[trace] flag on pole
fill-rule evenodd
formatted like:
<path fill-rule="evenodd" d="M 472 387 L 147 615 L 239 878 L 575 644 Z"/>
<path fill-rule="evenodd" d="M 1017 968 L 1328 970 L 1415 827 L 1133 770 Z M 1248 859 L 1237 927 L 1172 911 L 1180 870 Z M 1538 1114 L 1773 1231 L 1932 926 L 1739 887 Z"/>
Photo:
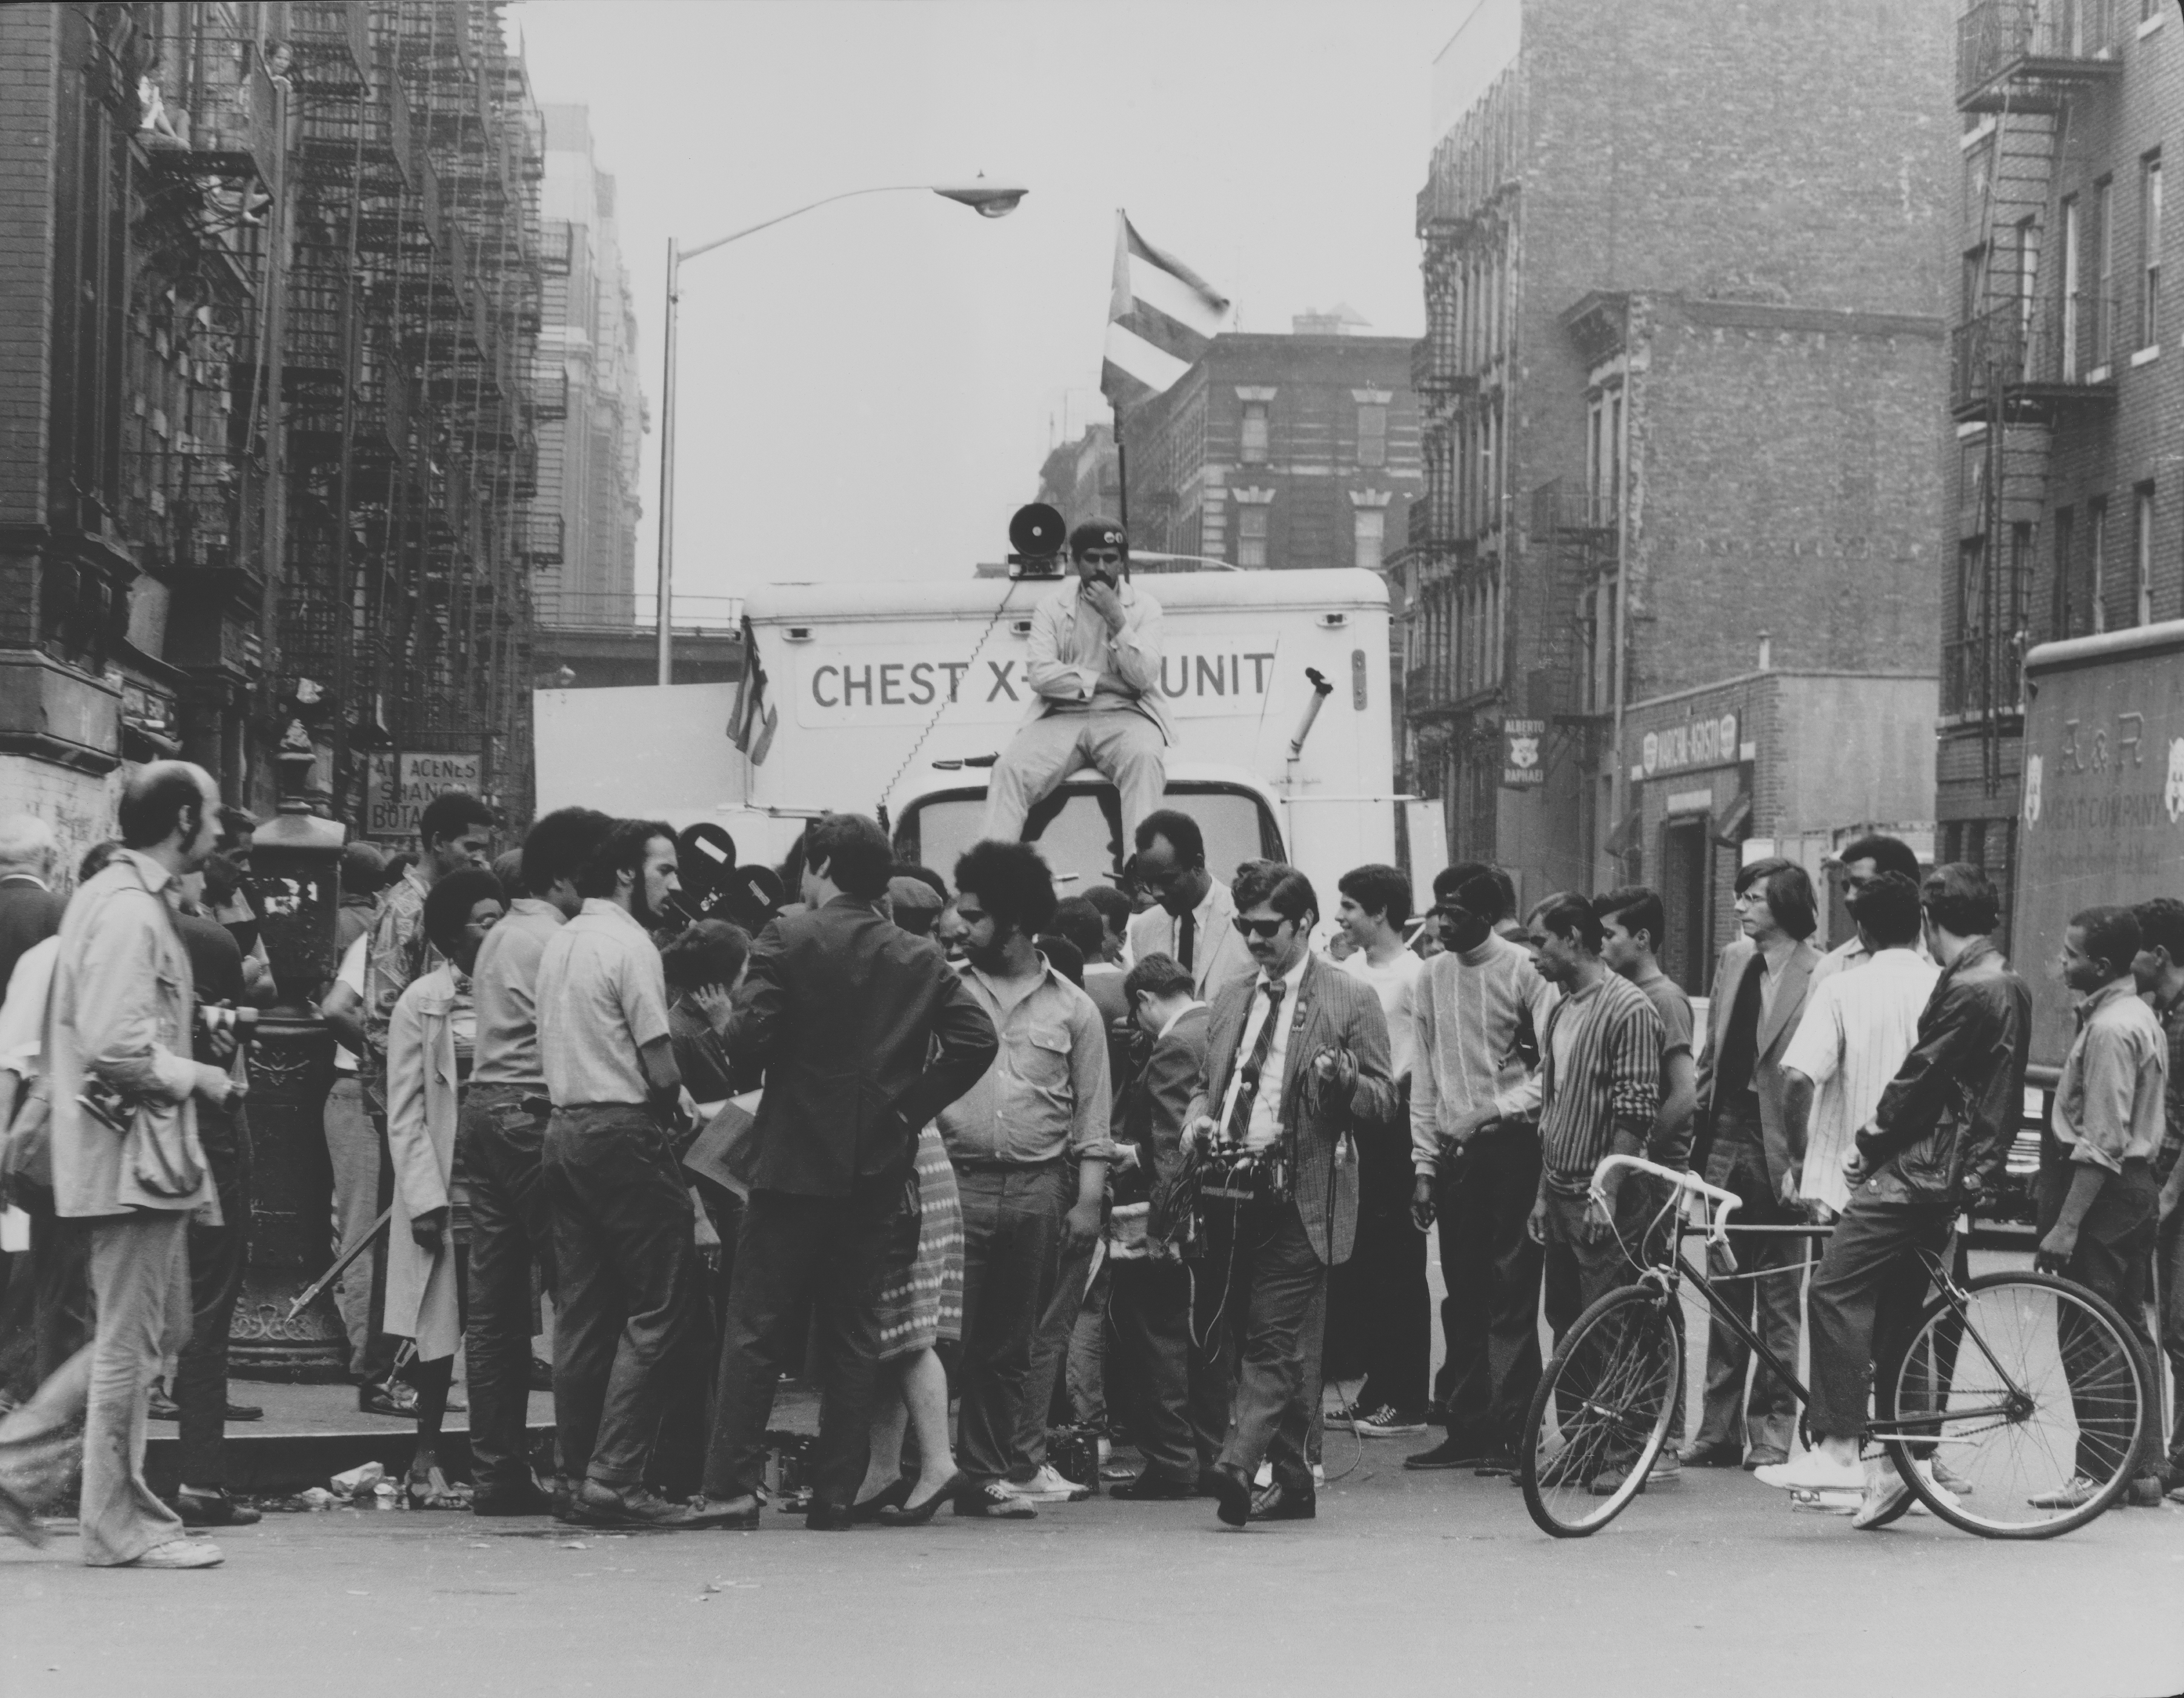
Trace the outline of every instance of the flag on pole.
<path fill-rule="evenodd" d="M 761 765 L 768 754 L 777 723 L 777 710 L 767 696 L 768 676 L 759 660 L 752 624 L 747 616 L 741 621 L 743 671 L 727 731 L 730 741 L 755 765 Z"/>
<path fill-rule="evenodd" d="M 1233 303 L 1183 263 L 1145 242 L 1119 209 L 1112 292 L 1104 354 L 1101 388 L 1117 412 L 1171 389 L 1214 337 L 1229 327 Z"/>

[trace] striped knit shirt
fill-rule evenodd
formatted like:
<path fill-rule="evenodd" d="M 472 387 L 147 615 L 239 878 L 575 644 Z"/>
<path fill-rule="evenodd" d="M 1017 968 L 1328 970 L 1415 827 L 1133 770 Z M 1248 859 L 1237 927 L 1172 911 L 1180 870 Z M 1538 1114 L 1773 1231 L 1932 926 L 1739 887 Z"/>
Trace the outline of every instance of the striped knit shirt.
<path fill-rule="evenodd" d="M 1663 1035 L 1662 1022 L 1646 994 L 1613 972 L 1604 972 L 1590 988 L 1567 995 L 1549 1016 L 1542 1036 L 1540 1137 L 1546 1189 L 1568 1195 L 1584 1195 L 1596 1165 L 1613 1148 L 1613 1133 L 1619 1127 L 1643 1143 L 1658 1108 Z"/>
<path fill-rule="evenodd" d="M 1869 1122 L 1885 1090 L 1916 1043 L 1919 1019 L 1930 997 L 1941 969 L 1908 948 L 1886 949 L 1812 986 L 1797 1030 L 1783 1054 L 1782 1065 L 1808 1077 L 1816 1088 L 1802 1166 L 1801 1195 L 1841 1212 L 1851 1194 L 1842 1167 L 1854 1149 L 1855 1134 Z"/>
<path fill-rule="evenodd" d="M 1413 1165 L 1417 1172 L 1435 1173 L 1440 1160 L 1440 1138 L 1466 1112 L 1490 1105 L 1507 1122 L 1529 1121 L 1540 1104 L 1538 1077 L 1519 1054 L 1519 1036 L 1527 1024 L 1536 1035 L 1556 1002 L 1556 992 L 1539 974 L 1528 951 L 1505 938 L 1491 934 L 1476 950 L 1440 954 L 1427 960 L 1412 990 L 1411 1016 L 1414 1037 L 1411 1108 Z"/>

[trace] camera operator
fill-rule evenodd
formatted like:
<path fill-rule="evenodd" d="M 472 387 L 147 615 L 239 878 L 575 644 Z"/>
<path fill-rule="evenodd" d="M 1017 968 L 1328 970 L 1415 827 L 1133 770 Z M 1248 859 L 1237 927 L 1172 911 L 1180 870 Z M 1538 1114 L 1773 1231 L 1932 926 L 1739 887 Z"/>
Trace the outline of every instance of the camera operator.
<path fill-rule="evenodd" d="M 1313 1518 L 1317 1499 L 1306 1456 L 1320 1342 L 1306 1334 L 1313 1317 L 1323 1317 L 1327 1271 L 1351 1255 L 1357 1223 L 1358 1175 L 1351 1123 L 1387 1122 L 1396 1105 L 1385 1019 L 1373 989 L 1308 952 L 1308 936 L 1318 916 L 1316 894 L 1303 872 L 1276 863 L 1252 863 L 1238 871 L 1235 921 L 1259 971 L 1221 990 L 1212 1009 L 1204 1074 L 1186 1120 L 1185 1144 L 1240 1175 L 1235 1156 L 1246 1155 L 1256 1195 L 1210 1210 L 1212 1261 L 1228 1273 L 1223 1305 L 1243 1308 L 1241 1361 L 1231 1424 L 1211 1482 L 1223 1523 Z M 1273 1483 L 1254 1498 L 1251 1484 L 1262 1460 L 1272 1460 Z"/>

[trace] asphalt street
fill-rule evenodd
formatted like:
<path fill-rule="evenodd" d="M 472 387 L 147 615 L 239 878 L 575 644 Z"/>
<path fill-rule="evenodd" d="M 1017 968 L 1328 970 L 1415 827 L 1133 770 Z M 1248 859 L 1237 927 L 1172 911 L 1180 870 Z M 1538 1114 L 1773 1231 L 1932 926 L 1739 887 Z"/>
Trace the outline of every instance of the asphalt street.
<path fill-rule="evenodd" d="M 777 1512 L 759 1533 L 615 1535 L 450 1514 L 354 1511 L 270 1516 L 259 1528 L 224 1534 L 225 1567 L 189 1573 L 84 1570 L 72 1539 L 0 1549 L 0 1691 L 8 1698 L 421 1693 L 1056 1694 L 1597 1691 L 1618 1694 L 1913 1692 L 2105 1698 L 2184 1690 L 2184 1508 L 2114 1511 L 2072 1537 L 2009 1546 L 1972 1539 L 1918 1514 L 1880 1534 L 1855 1534 L 1841 1517 L 1797 1512 L 1741 1473 L 1698 1473 L 1643 1498 L 1591 1540 L 1552 1541 L 1533 1528 L 1518 1493 L 1498 1479 L 1401 1472 L 1401 1439 L 1366 1442 L 1362 1462 L 1323 1492 L 1318 1522 L 1223 1530 L 1206 1504 L 1050 1506 L 1036 1522 L 989 1525 L 943 1515 L 928 1528 L 816 1535 Z M 1329 1467 L 1342 1470 L 1357 1445 L 1343 1433 L 1329 1439 Z"/>

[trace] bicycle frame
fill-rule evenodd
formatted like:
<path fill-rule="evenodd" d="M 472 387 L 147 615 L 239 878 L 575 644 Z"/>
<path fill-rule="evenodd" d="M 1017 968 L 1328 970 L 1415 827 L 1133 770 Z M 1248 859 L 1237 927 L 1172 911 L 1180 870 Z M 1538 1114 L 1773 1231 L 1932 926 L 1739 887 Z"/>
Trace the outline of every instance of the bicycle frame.
<path fill-rule="evenodd" d="M 1712 1201 L 1715 1211 L 1705 1227 L 1679 1218 L 1676 1248 L 1660 1261 L 1642 1270 L 1639 1281 L 1658 1284 L 1665 1298 L 1673 1300 L 1679 1278 L 1689 1279 L 1705 1299 L 1713 1323 L 1724 1326 L 1789 1389 L 1801 1407 L 1810 1406 L 1811 1390 L 1727 1305 L 1704 1273 L 1682 1254 L 1681 1238 L 1702 1232 L 1711 1241 L 1726 1245 L 1728 1232 L 1772 1233 L 1823 1239 L 1832 1234 L 1832 1227 L 1729 1228 L 1728 1216 L 1740 1200 L 1692 1176 L 1630 1155 L 1610 1155 L 1596 1168 L 1591 1194 L 1605 1206 L 1600 1180 L 1616 1167 L 1627 1167 L 1669 1182 L 1679 1189 Z M 1989 1406 L 1954 1408 L 1870 1422 L 1866 1437 L 1875 1443 L 1895 1438 L 1935 1444 L 1943 1424 L 1975 1420 L 2020 1418 L 2034 1400 L 2009 1376 L 1968 1316 L 1968 1294 L 1956 1283 L 1943 1257 L 1921 1247 L 1916 1252 L 1927 1267 L 1931 1283 L 1948 1303 L 1961 1339 L 1969 1335 L 2003 1383 L 2003 1401 Z M 1650 1224 L 1641 1242 L 1653 1236 Z"/>

